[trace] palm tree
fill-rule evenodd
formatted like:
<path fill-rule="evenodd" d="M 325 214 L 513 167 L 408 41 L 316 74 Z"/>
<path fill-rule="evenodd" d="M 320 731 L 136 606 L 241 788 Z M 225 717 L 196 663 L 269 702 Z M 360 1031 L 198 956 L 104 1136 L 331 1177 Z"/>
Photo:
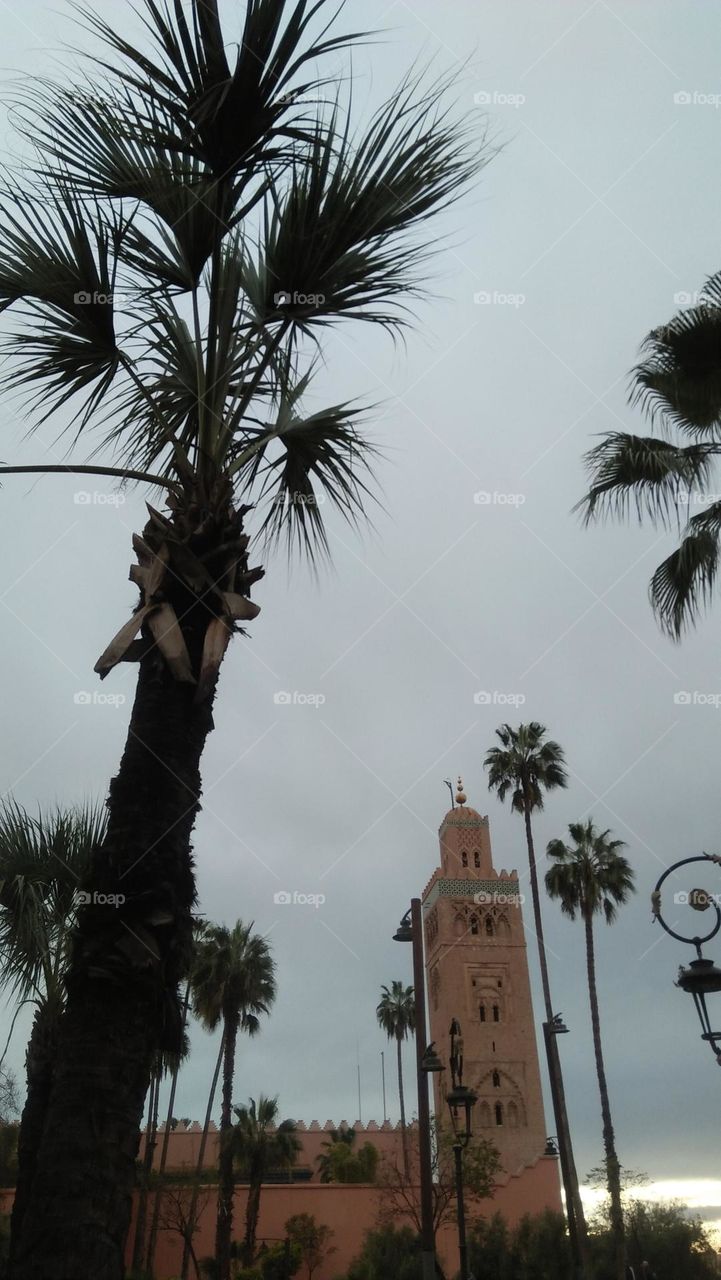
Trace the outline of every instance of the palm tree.
<path fill-rule="evenodd" d="M 186 1219 L 189 1232 L 184 1238 L 184 1244 L 181 1267 L 181 1280 L 187 1280 L 188 1272 L 193 1251 L 193 1229 L 197 1219 L 197 1211 L 205 1154 L 212 1115 L 213 1106 L 224 1055 L 224 1035 L 221 1038 L 210 1087 L 204 1123 L 199 1147 L 190 1206 Z"/>
<path fill-rule="evenodd" d="M 413 986 L 404 987 L 402 981 L 393 981 L 391 988 L 383 985 L 381 999 L 376 1009 L 377 1020 L 380 1026 L 387 1034 L 388 1038 L 396 1040 L 398 1080 L 404 1171 L 406 1181 L 410 1181 L 410 1167 L 405 1114 L 404 1093 L 402 1067 L 402 1042 L 415 1032 L 415 999 Z"/>
<path fill-rule="evenodd" d="M 276 997 L 275 964 L 266 940 L 253 932 L 253 923 L 245 925 L 239 920 L 231 930 L 223 926 L 208 925 L 198 945 L 193 973 L 194 1009 L 210 1031 L 222 1024 L 223 1039 L 222 1096 L 219 1153 L 219 1182 L 215 1256 L 218 1270 L 218 1280 L 229 1280 L 233 1209 L 233 1198 L 232 1099 L 237 1038 L 240 1030 L 252 1036 L 259 1030 L 261 1015 L 268 1013 Z"/>
<path fill-rule="evenodd" d="M 27 1094 L 18 1139 L 18 1177 L 12 1213 L 10 1255 L 13 1259 L 31 1191 L 55 1067 L 60 1022 L 65 1002 L 65 985 L 70 957 L 70 938 L 92 852 L 104 835 L 105 819 L 100 810 L 89 806 L 32 816 L 11 800 L 0 807 L 0 981 L 14 993 L 20 1003 L 33 1002 L 35 1011 L 26 1057 Z"/>
<path fill-rule="evenodd" d="M 354 1128 L 345 1125 L 338 1129 L 332 1129 L 329 1134 L 329 1138 L 321 1144 L 322 1150 L 316 1159 L 318 1166 L 320 1182 L 327 1184 L 334 1181 L 335 1163 L 334 1153 L 338 1147 L 346 1148 L 348 1152 L 351 1152 L 356 1140 L 356 1132 Z"/>
<path fill-rule="evenodd" d="M 704 496 L 720 487 L 711 480 L 721 452 L 719 425 L 721 418 L 721 356 L 717 342 L 721 331 L 721 272 L 707 280 L 697 305 L 682 312 L 649 334 L 642 345 L 642 358 L 631 374 L 631 404 L 640 405 L 653 427 L 658 422 L 662 434 L 645 436 L 621 432 L 606 433 L 601 442 L 585 455 L 591 482 L 588 493 L 577 507 L 584 512 L 586 523 L 607 514 L 623 518 L 633 509 L 640 521 L 646 515 L 654 525 L 684 527 L 679 545 L 655 570 L 650 583 L 650 601 L 663 631 L 678 641 L 686 627 L 694 625 L 713 594 L 719 560 L 721 528 L 721 503 L 715 494 Z"/>
<path fill-rule="evenodd" d="M 251 1098 L 247 1107 L 234 1108 L 237 1120 L 232 1132 L 231 1146 L 232 1156 L 238 1162 L 241 1178 L 249 1184 L 243 1251 L 244 1263 L 249 1268 L 254 1260 L 262 1185 L 269 1172 L 294 1164 L 302 1147 L 293 1121 L 287 1120 L 276 1125 L 278 1113 L 278 1099 L 259 1095 L 257 1103 Z"/>
<path fill-rule="evenodd" d="M 75 80 L 31 82 L 14 118 L 21 133 L 22 168 L 3 183 L 0 224 L 0 307 L 15 317 L 2 330 L 8 382 L 38 420 L 71 418 L 72 446 L 60 462 L 40 459 L 34 471 L 94 475 L 142 485 L 165 500 L 133 542 L 139 604 L 96 663 L 103 678 L 122 660 L 140 664 L 125 751 L 109 791 L 107 833 L 93 860 L 89 889 L 125 895 L 120 911 L 96 902 L 80 913 L 56 1076 L 18 1262 L 17 1280 L 55 1273 L 119 1280 L 138 1137 L 154 1051 L 179 1045 L 180 983 L 187 964 L 195 888 L 190 841 L 201 790 L 200 770 L 222 659 L 232 636 L 260 612 L 249 596 L 264 570 L 250 563 L 247 523 L 315 560 L 329 548 L 322 514 L 333 509 L 352 523 L 364 518 L 374 453 L 358 403 L 305 410 L 325 328 L 343 320 L 369 321 L 392 333 L 405 323 L 437 242 L 427 223 L 459 197 L 492 154 L 463 104 L 450 104 L 451 77 L 429 84 L 421 74 L 409 74 L 360 131 L 354 128 L 348 59 L 363 35 L 329 32 L 340 11 L 334 0 L 246 0 L 242 30 L 224 31 L 217 0 L 139 0 L 144 32 L 135 46 L 121 9 L 110 20 L 86 11 L 93 46 Z"/>
<path fill-rule="evenodd" d="M 529 863 L 531 890 L 546 1020 L 544 1036 L 566 1199 L 570 1241 L 576 1263 L 584 1274 L 588 1274 L 589 1263 L 586 1225 L 580 1196 L 566 1109 L 565 1093 L 556 1039 L 551 1030 L 554 1017 L 548 969 L 531 817 L 532 813 L 542 810 L 544 793 L 567 785 L 564 753 L 559 744 L 546 738 L 545 726 L 533 721 L 516 729 L 505 723 L 495 733 L 502 745 L 489 748 L 484 760 L 489 790 L 494 791 L 501 803 L 510 795 L 512 810 L 523 815 Z"/>
<path fill-rule="evenodd" d="M 609 830 L 597 831 L 591 818 L 585 823 L 570 823 L 569 832 L 574 845 L 568 846 L 557 838 L 548 844 L 547 853 L 554 863 L 546 872 L 545 883 L 549 897 L 560 900 L 562 912 L 574 921 L 579 914 L 585 926 L 586 955 L 593 1038 L 602 1114 L 605 1161 L 610 1201 L 610 1220 L 615 1243 L 616 1280 L 625 1280 L 626 1265 L 620 1167 L 616 1151 L 602 1049 L 594 952 L 593 917 L 602 913 L 607 924 L 612 924 L 617 914 L 617 907 L 627 901 L 634 888 L 634 874 L 627 860 L 619 851 L 625 847 L 624 841 L 611 839 Z"/>
<path fill-rule="evenodd" d="M 148 1204 L 152 1179 L 152 1170 L 158 1134 L 160 1094 L 163 1078 L 168 1074 L 172 1078 L 171 1099 L 173 1096 L 181 1064 L 189 1055 L 189 1041 L 184 1028 L 180 1053 L 169 1051 L 158 1055 L 153 1065 L 148 1096 L 148 1115 L 142 1164 L 140 1170 L 138 1204 L 131 1270 L 135 1273 L 143 1270 L 152 1274 L 152 1259 L 156 1244 L 162 1187 L 160 1179 L 164 1168 L 164 1159 L 167 1152 L 167 1131 L 164 1136 L 163 1155 L 158 1172 L 158 1181 L 153 1198 L 153 1214 L 146 1246 L 146 1231 Z"/>
<path fill-rule="evenodd" d="M 163 1198 L 163 1177 L 166 1167 L 178 1078 L 183 1057 L 177 1054 L 172 1067 L 171 1082 L 158 1171 L 158 1183 L 154 1200 L 146 1264 L 147 1273 L 153 1274 L 158 1232 Z M 182 1023 L 184 1035 L 186 1026 L 191 994 L 191 983 L 187 980 L 182 1009 Z M 186 1049 L 189 1051 L 189 1041 Z"/>
<path fill-rule="evenodd" d="M 148 1119 L 145 1134 L 145 1144 L 140 1174 L 137 1214 L 131 1268 L 133 1273 L 139 1273 L 144 1265 L 146 1234 L 147 1209 L 154 1154 L 156 1145 L 159 1114 L 160 1089 L 163 1073 L 162 1059 L 158 1056 L 153 1064 L 148 1095 Z"/>

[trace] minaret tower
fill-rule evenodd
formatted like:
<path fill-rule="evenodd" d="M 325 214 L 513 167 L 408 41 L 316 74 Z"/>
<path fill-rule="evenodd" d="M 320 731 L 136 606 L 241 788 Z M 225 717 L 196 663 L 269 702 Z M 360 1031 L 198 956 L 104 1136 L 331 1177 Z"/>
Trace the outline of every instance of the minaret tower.
<path fill-rule="evenodd" d="M 441 862 L 422 896 L 430 1015 L 430 1037 L 443 1061 L 447 1061 L 450 1024 L 455 1017 L 460 1022 L 464 1044 L 464 1082 L 479 1094 L 473 1117 L 474 1134 L 488 1138 L 497 1146 L 505 1174 L 517 1174 L 544 1154 L 546 1133 L 521 904 L 517 871 L 494 870 L 487 817 L 468 807 L 460 778 L 454 806 L 445 816 L 439 830 Z M 450 1087 L 448 1072 L 434 1076 L 436 1115 L 445 1117 L 447 1110 L 441 1090 Z"/>

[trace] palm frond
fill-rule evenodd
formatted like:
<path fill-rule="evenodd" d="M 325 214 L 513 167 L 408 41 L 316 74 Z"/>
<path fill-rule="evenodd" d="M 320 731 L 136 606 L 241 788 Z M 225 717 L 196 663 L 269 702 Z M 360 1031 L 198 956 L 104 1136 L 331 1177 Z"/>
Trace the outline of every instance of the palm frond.
<path fill-rule="evenodd" d="M 3 230 L 0 242 L 0 312 L 16 306 L 20 325 L 3 338 L 3 349 L 17 360 L 11 373 L 4 377 L 4 385 L 15 385 L 19 370 L 24 383 L 39 385 L 35 404 L 42 407 L 42 421 L 77 394 L 85 393 L 84 412 L 86 419 L 110 388 L 120 363 L 114 323 L 114 294 L 118 253 L 127 225 L 121 215 L 107 217 L 97 208 L 91 216 L 67 185 L 48 192 L 42 202 L 10 190 L 0 202 Z"/>
<path fill-rule="evenodd" d="M 688 494 L 696 488 L 707 484 L 721 446 L 700 442 L 684 448 L 659 438 L 638 436 L 620 432 L 612 432 L 586 454 L 585 461 L 591 476 L 591 486 L 588 493 L 573 510 L 583 510 L 586 525 L 603 513 L 625 518 L 633 504 L 639 521 L 645 513 L 653 521 L 668 525 L 672 513 L 678 514 L 679 502 L 688 501 Z"/>
<path fill-rule="evenodd" d="M 316 128 L 312 146 L 294 160 L 286 195 L 274 198 L 267 210 L 258 261 L 249 269 L 246 290 L 260 320 L 270 324 L 284 317 L 304 332 L 344 317 L 375 321 L 393 329 L 403 322 L 404 300 L 420 291 L 419 269 L 431 247 L 421 234 L 411 238 L 438 209 L 451 206 L 490 157 L 490 151 L 471 147 L 468 123 L 462 123 L 442 105 L 449 86 L 445 78 L 422 92 L 420 75 L 407 76 L 398 91 L 380 108 L 362 138 L 354 139 L 336 111 L 328 129 Z"/>
<path fill-rule="evenodd" d="M 656 569 L 651 580 L 649 591 L 651 603 L 662 629 L 673 639 L 679 640 L 685 629 L 693 625 L 711 600 L 716 579 L 719 559 L 719 531 L 698 525 L 691 529 L 692 524 L 703 517 L 694 517 L 678 548 Z"/>
<path fill-rule="evenodd" d="M 688 435 L 717 438 L 721 429 L 721 308 L 716 301 L 718 288 L 714 278 L 707 286 L 714 300 L 682 311 L 668 323 L 652 331 L 642 344 L 643 360 L 632 370 L 630 402 L 641 406 L 652 419 L 656 418 Z"/>
<path fill-rule="evenodd" d="M 554 839 L 547 845 L 547 854 L 554 864 L 546 871 L 545 882 L 550 898 L 559 899 L 563 913 L 573 920 L 579 914 L 587 921 L 597 914 L 602 914 L 609 925 L 615 920 L 618 906 L 627 901 L 635 886 L 635 877 L 630 864 L 621 851 L 626 847 L 624 840 L 611 838 L 610 830 L 599 830 L 590 817 L 584 822 L 570 823 L 569 828 L 572 844 L 567 846 L 561 839 Z"/>
<path fill-rule="evenodd" d="M 180 0 L 144 0 L 143 18 L 151 43 L 138 48 L 102 17 L 91 14 L 87 23 L 107 51 L 90 59 L 116 89 L 143 103 L 146 109 L 167 119 L 168 127 L 162 141 L 167 150 L 199 158 L 217 181 L 234 187 L 236 199 L 257 174 L 287 158 L 293 147 L 309 138 L 301 99 L 318 92 L 325 82 L 315 68 L 309 81 L 297 79 L 302 70 L 364 38 L 360 33 L 326 37 L 324 29 L 315 39 L 309 33 L 315 17 L 325 8 L 325 0 L 310 5 L 307 0 L 249 0 L 233 67 L 219 17 L 217 0 L 192 0 L 189 21 Z"/>
<path fill-rule="evenodd" d="M 68 959 L 71 931 L 79 904 L 78 895 L 90 866 L 92 854 L 102 840 L 107 821 L 103 807 L 90 805 L 33 816 L 12 800 L 0 806 L 0 979 L 21 999 L 63 1001 L 62 979 Z"/>

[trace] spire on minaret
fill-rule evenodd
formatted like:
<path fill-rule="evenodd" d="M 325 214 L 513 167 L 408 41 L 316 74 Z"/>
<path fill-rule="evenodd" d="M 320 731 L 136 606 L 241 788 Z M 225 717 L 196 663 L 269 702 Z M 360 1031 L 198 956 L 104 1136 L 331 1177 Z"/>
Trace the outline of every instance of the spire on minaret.
<path fill-rule="evenodd" d="M 462 780 L 459 775 L 457 787 L 457 793 L 455 797 L 456 803 L 463 806 L 467 798 L 465 793 L 464 793 Z"/>

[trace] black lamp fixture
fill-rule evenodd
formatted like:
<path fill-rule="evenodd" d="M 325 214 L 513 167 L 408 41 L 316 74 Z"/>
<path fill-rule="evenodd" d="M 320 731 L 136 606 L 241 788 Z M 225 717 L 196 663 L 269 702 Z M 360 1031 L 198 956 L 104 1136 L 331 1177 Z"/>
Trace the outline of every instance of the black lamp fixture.
<path fill-rule="evenodd" d="M 435 1042 L 431 1042 L 424 1051 L 421 1066 L 423 1071 L 427 1073 L 441 1073 L 444 1069 L 443 1064 L 436 1051 L 435 1046 Z"/>
<path fill-rule="evenodd" d="M 409 909 L 402 918 L 396 932 L 393 936 L 394 941 L 400 942 L 413 943 L 413 932 L 411 922 L 411 913 Z"/>
<path fill-rule="evenodd" d="M 702 954 L 702 946 L 716 936 L 721 928 L 721 910 L 719 906 L 719 895 L 710 894 L 704 889 L 697 888 L 674 895 L 674 906 L 688 906 L 700 913 L 712 908 L 715 913 L 715 918 L 711 927 L 704 935 L 696 934 L 689 936 L 679 933 L 664 920 L 661 909 L 661 888 L 668 876 L 681 867 L 693 863 L 721 865 L 721 857 L 704 853 L 678 861 L 666 870 L 659 879 L 652 894 L 652 911 L 654 917 L 668 934 L 676 940 L 695 946 L 696 958 L 686 966 L 680 966 L 676 985 L 693 996 L 695 1006 L 702 1028 L 702 1039 L 710 1045 L 717 1062 L 721 1065 L 721 1030 L 714 1032 L 706 1001 L 708 995 L 721 991 L 721 969 L 717 968 L 713 961 Z"/>

